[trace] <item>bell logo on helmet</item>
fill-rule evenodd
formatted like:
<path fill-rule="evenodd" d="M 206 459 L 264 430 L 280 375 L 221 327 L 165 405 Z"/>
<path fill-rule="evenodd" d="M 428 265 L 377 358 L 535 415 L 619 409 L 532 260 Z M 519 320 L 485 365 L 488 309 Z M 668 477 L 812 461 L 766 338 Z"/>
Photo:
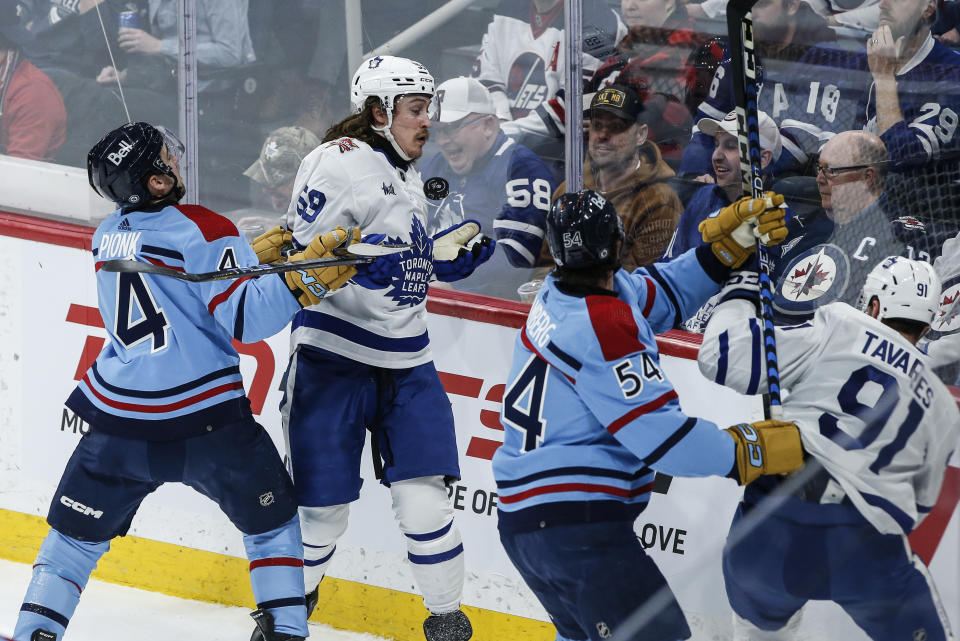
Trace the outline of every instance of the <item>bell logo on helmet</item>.
<path fill-rule="evenodd" d="M 107 156 L 108 160 L 116 166 L 119 166 L 123 160 L 130 152 L 134 148 L 134 144 L 123 139 L 119 144 L 117 151 L 108 154 Z"/>

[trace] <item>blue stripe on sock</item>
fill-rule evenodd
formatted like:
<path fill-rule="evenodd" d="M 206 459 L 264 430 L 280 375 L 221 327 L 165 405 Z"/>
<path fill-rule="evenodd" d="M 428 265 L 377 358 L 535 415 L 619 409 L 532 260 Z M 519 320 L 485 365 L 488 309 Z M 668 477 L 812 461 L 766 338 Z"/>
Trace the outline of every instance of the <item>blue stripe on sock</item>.
<path fill-rule="evenodd" d="M 408 558 L 412 563 L 424 565 L 440 563 L 454 558 L 463 552 L 463 547 L 461 543 L 454 548 L 446 552 L 430 555 L 416 555 L 408 552 Z"/>

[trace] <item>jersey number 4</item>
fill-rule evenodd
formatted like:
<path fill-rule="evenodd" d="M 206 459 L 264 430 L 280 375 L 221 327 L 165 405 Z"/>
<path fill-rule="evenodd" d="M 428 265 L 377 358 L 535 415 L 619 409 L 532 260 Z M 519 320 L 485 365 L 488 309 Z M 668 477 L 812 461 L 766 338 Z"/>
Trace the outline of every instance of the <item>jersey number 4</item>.
<path fill-rule="evenodd" d="M 152 339 L 151 352 L 157 352 L 167 345 L 166 335 L 169 325 L 163 311 L 157 305 L 141 273 L 119 272 L 117 284 L 117 304 L 115 312 L 116 319 L 114 333 L 118 340 L 128 349 L 148 339 Z"/>
<path fill-rule="evenodd" d="M 546 423 L 542 415 L 546 393 L 547 377 L 549 365 L 533 354 L 517 377 L 511 383 L 504 393 L 502 416 L 505 424 L 523 433 L 523 452 L 533 451 L 543 442 Z"/>

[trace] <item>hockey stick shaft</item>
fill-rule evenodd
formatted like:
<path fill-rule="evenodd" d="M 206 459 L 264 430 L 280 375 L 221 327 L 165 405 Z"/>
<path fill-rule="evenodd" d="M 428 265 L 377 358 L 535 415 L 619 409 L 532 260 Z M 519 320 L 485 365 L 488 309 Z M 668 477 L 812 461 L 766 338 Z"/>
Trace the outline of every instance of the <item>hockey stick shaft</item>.
<path fill-rule="evenodd" d="M 758 108 L 757 103 L 759 91 L 757 76 L 754 35 L 751 10 L 757 0 L 731 0 L 727 7 L 727 18 L 736 111 L 738 120 L 739 153 L 744 193 L 756 198 L 764 198 L 762 174 Z M 772 303 L 771 268 L 768 250 L 758 238 L 757 247 L 760 270 L 759 276 L 761 317 L 763 324 L 763 336 L 769 393 L 765 400 L 765 414 L 767 418 L 782 419 L 779 369 L 773 320 Z"/>
<path fill-rule="evenodd" d="M 108 260 L 101 265 L 101 269 L 108 272 L 131 272 L 162 275 L 190 282 L 206 282 L 259 276 L 307 269 L 371 263 L 376 258 L 348 256 L 263 265 L 233 268 L 211 272 L 199 273 L 182 272 L 168 267 L 132 260 Z"/>

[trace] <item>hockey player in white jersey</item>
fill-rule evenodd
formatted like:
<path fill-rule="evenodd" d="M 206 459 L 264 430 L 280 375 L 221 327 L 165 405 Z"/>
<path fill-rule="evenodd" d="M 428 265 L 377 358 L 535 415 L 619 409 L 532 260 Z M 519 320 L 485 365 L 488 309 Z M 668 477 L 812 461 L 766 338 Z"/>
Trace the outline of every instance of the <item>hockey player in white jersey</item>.
<path fill-rule="evenodd" d="M 929 263 L 892 256 L 879 263 L 867 277 L 858 302 L 860 310 L 840 301 L 821 307 L 810 322 L 775 329 L 784 395 L 783 414 L 798 424 L 806 453 L 809 480 L 778 502 L 768 517 L 741 537 L 732 536 L 723 553 L 723 569 L 728 596 L 735 613 L 735 639 L 793 639 L 807 600 L 833 600 L 873 639 L 951 639 L 951 633 L 927 568 L 911 551 L 906 537 L 933 507 L 960 430 L 960 414 L 953 399 L 914 344 L 926 333 L 938 307 L 941 283 Z M 700 370 L 711 379 L 748 394 L 765 392 L 754 293 L 730 282 L 709 322 L 699 356 Z M 784 481 L 771 477 L 748 486 L 734 520 L 735 526 Z"/>
<path fill-rule="evenodd" d="M 451 407 L 433 363 L 426 323 L 426 297 L 430 280 L 454 281 L 468 276 L 495 250 L 493 240 L 476 238 L 469 251 L 461 246 L 479 233 L 476 222 L 466 221 L 431 238 L 425 230 L 427 212 L 422 180 L 412 161 L 420 157 L 431 125 L 428 113 L 434 93 L 434 79 L 422 64 L 403 58 L 377 56 L 363 62 L 352 79 L 352 102 L 355 113 L 329 129 L 322 144 L 302 160 L 285 220 L 297 246 L 337 220 L 381 237 L 385 242 L 411 244 L 378 289 L 346 288 L 320 306 L 306 308 L 294 318 L 282 416 L 303 531 L 308 612 L 316 605 L 319 584 L 347 523 L 349 504 L 358 498 L 361 485 L 360 464 L 366 434 L 369 430 L 378 477 L 391 491 L 395 516 L 406 541 L 410 566 L 430 614 L 423 624 L 427 641 L 465 641 L 473 635 L 469 621 L 460 609 L 464 575 L 463 548 L 444 481 L 459 477 L 458 455 Z M 364 290 L 351 296 L 350 289 Z"/>

